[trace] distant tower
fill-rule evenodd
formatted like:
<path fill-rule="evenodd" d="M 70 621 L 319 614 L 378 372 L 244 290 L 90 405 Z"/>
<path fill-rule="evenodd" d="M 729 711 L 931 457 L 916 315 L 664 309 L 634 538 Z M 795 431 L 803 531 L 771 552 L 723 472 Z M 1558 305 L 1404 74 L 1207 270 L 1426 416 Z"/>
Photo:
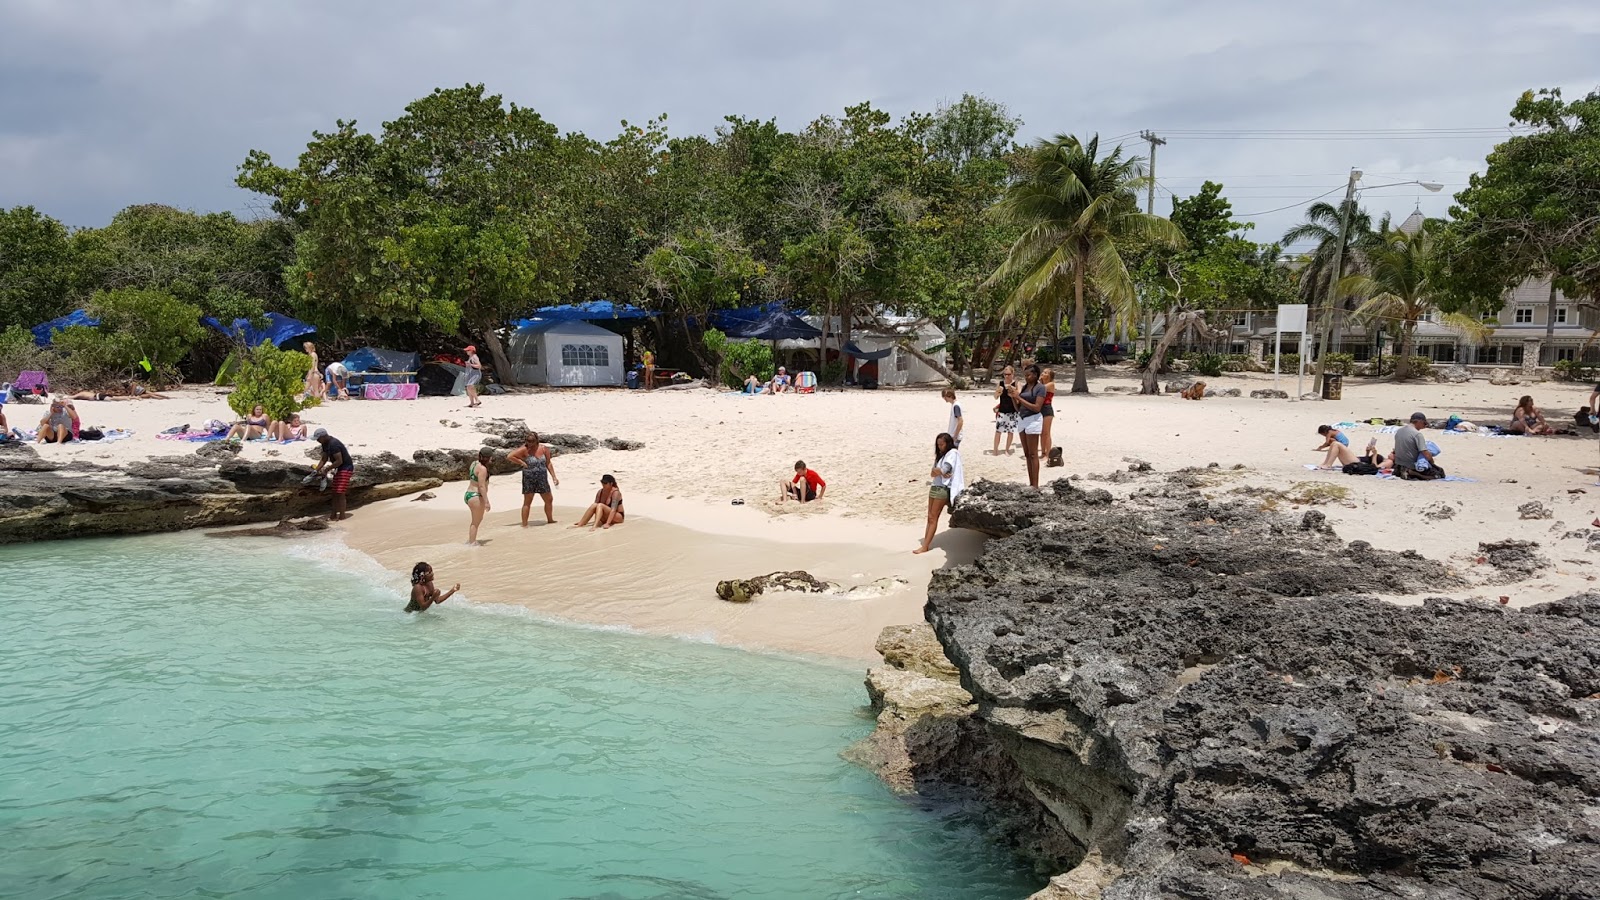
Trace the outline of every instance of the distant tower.
<path fill-rule="evenodd" d="M 1420 209 L 1420 202 L 1418 202 L 1416 207 L 1412 213 L 1398 226 L 1398 230 L 1409 237 L 1414 236 L 1420 232 L 1425 222 L 1425 218 Z"/>

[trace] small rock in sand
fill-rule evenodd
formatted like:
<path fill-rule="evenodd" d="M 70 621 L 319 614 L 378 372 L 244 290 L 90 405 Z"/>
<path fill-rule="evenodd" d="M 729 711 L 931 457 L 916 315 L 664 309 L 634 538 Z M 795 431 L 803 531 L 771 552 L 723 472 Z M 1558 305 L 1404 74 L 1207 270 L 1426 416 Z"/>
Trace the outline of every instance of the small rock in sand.
<path fill-rule="evenodd" d="M 1424 518 L 1436 520 L 1443 520 L 1452 518 L 1455 514 L 1456 510 L 1443 501 L 1439 501 L 1428 506 L 1421 511 Z"/>
<path fill-rule="evenodd" d="M 1553 518 L 1553 511 L 1549 509 L 1540 501 L 1529 501 L 1518 506 L 1519 518 L 1523 520 L 1548 519 Z"/>

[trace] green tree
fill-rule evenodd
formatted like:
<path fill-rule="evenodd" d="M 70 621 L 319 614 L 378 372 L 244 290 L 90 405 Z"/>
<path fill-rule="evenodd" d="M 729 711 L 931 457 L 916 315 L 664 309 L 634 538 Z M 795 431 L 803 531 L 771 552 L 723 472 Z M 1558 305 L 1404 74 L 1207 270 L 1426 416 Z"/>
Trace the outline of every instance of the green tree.
<path fill-rule="evenodd" d="M 1354 312 L 1355 321 L 1366 323 L 1373 330 L 1393 324 L 1399 328 L 1399 344 L 1395 358 L 1394 380 L 1405 380 L 1411 377 L 1414 335 L 1418 322 L 1437 306 L 1439 297 L 1436 235 L 1440 227 L 1438 222 L 1427 222 L 1414 234 L 1388 228 L 1386 221 L 1380 231 L 1366 240 L 1363 252 L 1367 273 L 1348 276 L 1339 283 L 1336 298 L 1350 297 L 1363 302 Z M 1483 328 L 1474 318 L 1449 313 L 1443 324 L 1475 332 Z"/>
<path fill-rule="evenodd" d="M 765 270 L 733 234 L 697 229 L 684 234 L 673 235 L 644 259 L 643 265 L 650 286 L 667 317 L 679 325 L 689 342 L 689 347 L 709 373 L 716 370 L 715 361 L 702 355 L 705 344 L 694 336 L 695 329 L 704 329 L 711 311 L 737 306 L 751 282 L 765 274 Z"/>
<path fill-rule="evenodd" d="M 1360 270 L 1362 265 L 1361 249 L 1373 232 L 1370 215 L 1353 199 L 1347 204 L 1343 200 L 1337 205 L 1324 202 L 1315 203 L 1307 208 L 1304 222 L 1287 230 L 1281 239 L 1284 245 L 1313 241 L 1317 246 L 1304 258 L 1299 275 L 1299 294 L 1310 309 L 1309 323 L 1319 321 L 1322 310 L 1332 305 L 1332 347 L 1322 348 L 1322 352 L 1328 352 L 1338 345 L 1341 331 L 1343 309 L 1334 299 L 1335 285 L 1348 274 Z M 1340 259 L 1339 272 L 1333 272 L 1335 257 Z"/>
<path fill-rule="evenodd" d="M 746 379 L 752 375 L 762 382 L 770 381 L 774 373 L 774 361 L 771 347 L 767 343 L 757 340 L 733 341 L 717 329 L 707 329 L 703 336 L 703 343 L 717 361 L 716 371 L 720 380 L 725 386 L 738 389 L 743 387 Z"/>
<path fill-rule="evenodd" d="M 592 162 L 593 144 L 580 136 L 564 137 L 537 113 L 470 86 L 439 90 L 408 105 L 403 116 L 384 125 L 381 136 L 359 133 L 354 122 L 341 121 L 332 133 L 316 133 L 294 169 L 275 166 L 268 155 L 253 150 L 241 168 L 238 184 L 274 198 L 274 208 L 298 228 L 295 261 L 287 270 L 288 289 L 301 310 L 316 322 L 415 342 L 418 327 L 453 336 L 464 330 L 479 337 L 502 380 L 511 381 L 511 370 L 497 332 L 512 316 L 569 296 L 586 239 L 580 208 Z"/>
<path fill-rule="evenodd" d="M 1140 241 L 1181 245 L 1184 237 L 1170 221 L 1142 212 L 1138 206 L 1137 191 L 1147 182 L 1140 157 L 1124 157 L 1120 146 L 1101 156 L 1098 135 L 1085 144 L 1075 136 L 1059 135 L 1052 140 L 1040 140 L 1024 163 L 1021 175 L 994 208 L 995 214 L 1023 229 L 990 281 L 1018 274 L 1021 279 L 1006 305 L 1009 315 L 1048 312 L 1053 320 L 1059 318 L 1060 303 L 1069 296 L 1073 302 L 1073 331 L 1076 342 L 1073 394 L 1088 392 L 1084 341 L 1086 284 L 1115 306 L 1124 307 L 1133 304 L 1136 293 L 1123 254 Z"/>
<path fill-rule="evenodd" d="M 280 349 L 265 341 L 261 345 L 240 351 L 238 370 L 235 375 L 235 387 L 228 397 L 229 406 L 238 416 L 248 416 L 257 404 L 263 406 L 266 413 L 274 419 L 285 420 L 292 414 L 319 403 L 316 397 L 300 397 L 304 389 L 306 373 L 310 364 L 310 357 L 301 351 Z"/>
<path fill-rule="evenodd" d="M 0 211 L 0 331 L 14 324 L 28 327 L 64 314 L 73 307 L 76 284 L 76 254 L 68 230 L 60 223 L 28 205 Z"/>
<path fill-rule="evenodd" d="M 120 380 L 143 370 L 157 385 L 179 382 L 177 365 L 206 333 L 199 322 L 201 311 L 199 307 L 179 300 L 167 292 L 153 289 L 124 288 L 96 293 L 87 306 L 89 313 L 101 321 L 97 328 L 74 327 L 63 330 L 53 342 L 64 356 L 79 356 L 75 368 L 85 376 L 98 370 L 105 380 Z"/>
<path fill-rule="evenodd" d="M 1445 307 L 1480 312 L 1498 311 L 1506 290 L 1529 277 L 1551 278 L 1550 313 L 1547 317 L 1547 350 L 1558 289 L 1576 299 L 1600 297 L 1600 194 L 1594 187 L 1600 183 L 1600 90 L 1572 102 L 1563 101 L 1559 88 L 1525 92 L 1511 111 L 1512 125 L 1533 129 L 1503 141 L 1488 155 L 1486 171 L 1472 176 L 1468 187 L 1457 195 L 1450 213 L 1453 220 L 1443 238 Z"/>

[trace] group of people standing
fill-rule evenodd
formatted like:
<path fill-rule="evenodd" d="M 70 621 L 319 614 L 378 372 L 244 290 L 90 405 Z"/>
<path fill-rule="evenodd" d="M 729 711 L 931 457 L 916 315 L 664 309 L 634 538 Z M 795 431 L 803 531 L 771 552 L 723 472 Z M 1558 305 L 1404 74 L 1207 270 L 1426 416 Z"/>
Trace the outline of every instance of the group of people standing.
<path fill-rule="evenodd" d="M 1020 436 L 1030 486 L 1038 489 L 1040 465 L 1051 455 L 1055 389 L 1052 370 L 1031 363 L 1024 370 L 1024 382 L 1018 385 L 1013 366 L 1006 366 L 1002 373 L 1002 381 L 996 391 L 995 430 L 991 455 L 1000 455 L 1000 435 L 1006 435 L 1005 453 L 1011 454 L 1013 436 Z"/>
<path fill-rule="evenodd" d="M 552 485 L 559 486 L 560 482 L 555 470 L 551 448 L 542 443 L 537 432 L 528 432 L 522 445 L 507 454 L 507 460 L 516 463 L 522 469 L 522 486 L 521 527 L 528 528 L 534 497 L 542 499 L 546 524 L 555 524 Z M 464 500 L 470 511 L 468 545 L 481 544 L 478 535 L 483 518 L 491 509 L 488 487 L 490 476 L 489 464 L 493 459 L 495 450 L 485 446 L 479 452 L 477 461 L 471 466 Z M 594 529 L 608 529 L 623 522 L 625 515 L 622 493 L 614 475 L 607 474 L 602 477 L 600 488 L 580 519 L 572 527 L 588 526 Z"/>

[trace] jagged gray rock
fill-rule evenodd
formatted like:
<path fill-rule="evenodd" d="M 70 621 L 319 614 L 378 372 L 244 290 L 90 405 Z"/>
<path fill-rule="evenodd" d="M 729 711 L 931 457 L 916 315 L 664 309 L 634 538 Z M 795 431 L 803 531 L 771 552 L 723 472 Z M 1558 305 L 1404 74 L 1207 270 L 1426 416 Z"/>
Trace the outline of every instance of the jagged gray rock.
<path fill-rule="evenodd" d="M 642 442 L 622 439 L 614 437 L 609 437 L 602 441 L 603 446 L 614 451 L 631 451 L 643 449 L 645 445 Z"/>
<path fill-rule="evenodd" d="M 1438 380 L 1443 383 L 1457 384 L 1470 382 L 1473 374 L 1464 366 L 1458 363 L 1444 369 L 1438 373 Z"/>
<path fill-rule="evenodd" d="M 1062 479 L 1041 495 L 1015 485 L 978 482 L 965 492 L 951 524 L 1001 535 L 975 563 L 934 573 L 926 613 L 988 732 L 1031 795 L 1076 844 L 1062 868 L 1090 858 L 1106 898 L 1483 898 L 1592 896 L 1600 871 L 1600 664 L 1600 593 L 1518 610 L 1485 603 L 1429 598 L 1420 607 L 1385 603 L 1359 593 L 1406 593 L 1459 583 L 1443 566 L 1416 555 L 1341 543 L 1248 501 L 1215 502 L 1177 485 L 1135 503 L 1097 503 Z M 1496 547 L 1516 557 L 1528 547 Z"/>
<path fill-rule="evenodd" d="M 1288 399 L 1290 395 L 1285 391 L 1274 389 L 1257 389 L 1250 391 L 1249 397 L 1256 399 Z"/>
<path fill-rule="evenodd" d="M 510 450 L 520 446 L 532 429 L 521 419 L 495 418 L 476 423 L 475 429 L 490 435 L 484 442 L 487 446 Z M 551 448 L 553 456 L 565 453 L 581 453 L 595 451 L 601 443 L 591 436 L 565 433 L 540 433 L 540 441 Z"/>
<path fill-rule="evenodd" d="M 280 520 L 324 513 L 328 507 L 328 495 L 301 484 L 313 465 L 276 459 L 258 460 L 188 456 L 159 458 L 118 468 L 83 462 L 61 464 L 41 459 L 33 454 L 0 454 L 0 476 L 6 487 L 0 494 L 0 543 L 7 543 L 104 535 L 147 533 Z M 478 453 L 473 450 L 417 451 L 409 461 L 387 452 L 357 457 L 348 503 L 352 507 L 441 486 L 446 481 L 464 480 Z M 499 454 L 490 463 L 491 472 L 499 475 L 519 468 Z"/>

